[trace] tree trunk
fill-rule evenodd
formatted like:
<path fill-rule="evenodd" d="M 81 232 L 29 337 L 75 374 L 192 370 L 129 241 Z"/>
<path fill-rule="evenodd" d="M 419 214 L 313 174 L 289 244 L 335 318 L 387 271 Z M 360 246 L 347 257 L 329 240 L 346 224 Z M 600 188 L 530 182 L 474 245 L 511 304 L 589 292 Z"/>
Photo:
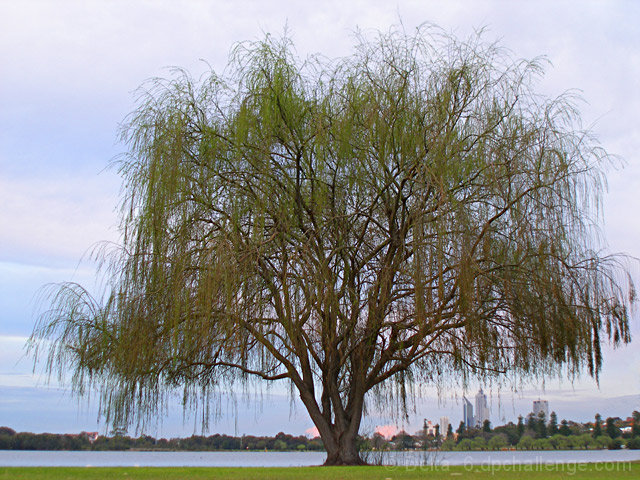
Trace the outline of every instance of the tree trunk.
<path fill-rule="evenodd" d="M 357 438 L 356 435 L 343 435 L 338 442 L 334 441 L 323 441 L 327 452 L 327 458 L 323 466 L 356 465 L 366 465 L 366 463 L 361 459 L 356 442 Z"/>
<path fill-rule="evenodd" d="M 342 404 L 342 398 L 336 394 L 332 400 L 324 390 L 322 396 L 322 403 L 325 410 L 320 409 L 313 393 L 313 384 L 309 381 L 298 380 L 297 385 L 301 399 L 317 429 L 323 442 L 327 455 L 324 466 L 351 465 L 366 465 L 359 455 L 357 443 L 357 438 L 363 412 L 365 389 L 350 385 L 355 390 L 350 393 L 346 409 Z M 332 419 L 332 403 L 333 405 L 333 422 Z M 335 385 L 333 390 L 337 391 Z"/>
<path fill-rule="evenodd" d="M 302 389 L 300 396 L 317 428 L 327 453 L 327 458 L 324 464 L 326 466 L 349 465 L 367 465 L 360 457 L 357 444 L 357 436 L 362 414 L 362 401 L 358 402 L 358 407 L 348 421 L 344 418 L 339 422 L 333 423 L 321 413 L 314 398 L 307 389 Z"/>

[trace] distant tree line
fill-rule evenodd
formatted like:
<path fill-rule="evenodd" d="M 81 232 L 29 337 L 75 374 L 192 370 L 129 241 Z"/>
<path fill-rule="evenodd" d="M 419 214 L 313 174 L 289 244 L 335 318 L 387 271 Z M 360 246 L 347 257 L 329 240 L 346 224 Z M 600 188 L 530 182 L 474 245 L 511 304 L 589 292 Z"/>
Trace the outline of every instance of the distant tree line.
<path fill-rule="evenodd" d="M 520 416 L 517 423 L 512 422 L 493 428 L 488 420 L 479 428 L 467 428 L 462 421 L 456 431 L 450 426 L 446 432 L 436 431 L 435 435 L 422 431 L 412 435 L 403 430 L 389 439 L 377 433 L 357 438 L 360 451 L 421 450 L 431 450 L 435 449 L 464 451 L 475 450 L 567 450 L 590 449 L 640 449 L 640 412 L 634 411 L 631 417 L 625 420 L 618 417 L 610 417 L 603 421 L 598 413 L 593 422 L 582 423 L 564 420 L 560 422 L 553 411 L 547 420 L 543 414 L 537 417 L 531 414 L 526 418 Z M 62 434 L 17 432 L 7 427 L 0 427 L 0 450 L 91 450 L 95 451 L 122 450 L 207 451 L 243 450 L 256 451 L 323 451 L 324 447 L 320 437 L 310 439 L 304 436 L 293 436 L 281 432 L 273 437 L 248 435 L 234 436 L 219 434 L 208 436 L 195 435 L 186 438 L 158 439 L 144 434 L 136 438 L 128 436 L 122 431 L 115 431 L 107 436 L 98 436 L 95 440 L 85 432 L 78 434 Z"/>
<path fill-rule="evenodd" d="M 79 434 L 63 434 L 16 432 L 12 429 L 7 427 L 0 427 L 0 450 L 88 450 L 99 451 L 120 450 L 214 451 L 227 450 L 292 451 L 323 450 L 323 444 L 319 438 L 310 439 L 304 436 L 293 436 L 281 432 L 272 437 L 247 435 L 238 437 L 218 434 L 207 436 L 194 435 L 187 438 L 157 439 L 146 434 L 135 438 L 125 435 L 121 432 L 114 432 L 108 436 L 98 436 L 93 442 L 90 435 L 84 432 Z"/>
<path fill-rule="evenodd" d="M 618 417 L 608 417 L 604 427 L 600 415 L 596 415 L 595 421 L 584 423 L 562 420 L 559 424 L 556 413 L 552 412 L 547 420 L 542 413 L 538 418 L 531 414 L 525 419 L 520 416 L 516 425 L 512 422 L 495 428 L 471 429 L 459 429 L 456 440 L 446 439 L 441 443 L 441 449 L 454 450 L 496 450 L 507 449 L 530 450 L 618 449 L 623 448 L 640 449 L 640 413 L 634 412 L 631 420 L 623 420 Z"/>

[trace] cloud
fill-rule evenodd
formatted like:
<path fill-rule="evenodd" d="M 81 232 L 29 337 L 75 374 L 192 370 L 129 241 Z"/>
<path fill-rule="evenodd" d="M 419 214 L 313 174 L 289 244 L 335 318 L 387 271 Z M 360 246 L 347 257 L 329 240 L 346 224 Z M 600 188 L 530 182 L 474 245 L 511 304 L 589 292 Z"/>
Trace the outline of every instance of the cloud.
<path fill-rule="evenodd" d="M 0 335 L 0 387 L 33 387 L 62 388 L 56 378 L 48 379 L 44 372 L 44 367 L 43 360 L 39 359 L 38 363 L 34 365 L 34 357 L 26 355 L 26 345 L 28 340 L 28 336 L 14 335 Z"/>
<path fill-rule="evenodd" d="M 29 263 L 44 262 L 50 264 L 54 259 L 77 263 L 85 252 L 95 243 L 102 240 L 117 240 L 115 207 L 117 203 L 117 189 L 113 178 L 106 175 L 96 176 L 66 176 L 42 178 L 34 177 L 0 178 L 0 204 L 4 205 L 0 212 L 0 224 L 11 227 L 0 229 L 0 261 Z"/>
<path fill-rule="evenodd" d="M 38 315 L 47 305 L 41 302 L 41 289 L 48 284 L 66 281 L 74 281 L 86 286 L 89 291 L 95 294 L 99 293 L 99 287 L 97 283 L 95 266 L 89 262 L 78 265 L 78 258 L 68 260 L 68 265 L 61 267 L 51 267 L 42 265 L 7 262 L 0 261 L 0 306 L 0 335 L 12 335 L 25 336 L 31 333 Z M 40 261 L 48 263 L 63 263 L 59 260 L 46 258 L 42 252 Z M 34 257 L 27 260 L 36 261 Z"/>
<path fill-rule="evenodd" d="M 305 435 L 310 438 L 315 438 L 320 436 L 318 428 L 314 426 L 305 430 Z"/>
<path fill-rule="evenodd" d="M 375 427 L 375 433 L 377 433 L 388 439 L 392 438 L 398 431 L 398 427 L 392 424 L 388 424 L 386 425 L 379 425 Z"/>

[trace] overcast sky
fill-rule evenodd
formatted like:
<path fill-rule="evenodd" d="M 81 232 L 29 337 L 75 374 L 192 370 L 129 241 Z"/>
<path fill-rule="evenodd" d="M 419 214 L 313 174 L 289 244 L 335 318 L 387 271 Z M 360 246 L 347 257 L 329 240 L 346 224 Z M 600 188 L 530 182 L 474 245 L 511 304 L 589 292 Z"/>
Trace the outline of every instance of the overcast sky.
<path fill-rule="evenodd" d="M 462 38 L 485 26 L 485 38 L 509 48 L 516 57 L 546 56 L 552 64 L 538 90 L 553 97 L 569 89 L 579 89 L 586 102 L 581 106 L 585 126 L 591 128 L 609 152 L 618 156 L 624 167 L 608 171 L 609 190 L 604 203 L 604 230 L 610 250 L 640 257 L 640 123 L 637 115 L 640 110 L 640 2 L 631 1 L 395 1 L 208 1 L 0 1 L 0 423 L 19 430 L 58 431 L 106 429 L 103 423 L 96 427 L 96 404 L 84 405 L 80 414 L 76 403 L 56 389 L 48 389 L 31 373 L 32 361 L 22 358 L 24 341 L 34 327 L 34 296 L 43 283 L 73 280 L 92 285 L 93 269 L 79 260 L 99 240 L 118 240 L 116 207 L 120 183 L 116 173 L 104 168 L 124 147 L 116 139 L 117 125 L 133 107 L 133 92 L 146 78 L 167 75 L 167 67 L 180 66 L 198 75 L 211 65 L 218 72 L 224 68 L 229 50 L 238 41 L 259 39 L 267 32 L 280 35 L 286 27 L 301 57 L 318 52 L 330 57 L 350 54 L 354 30 L 386 30 L 401 20 L 407 30 L 429 21 Z M 590 378 L 573 383 L 550 381 L 542 393 L 537 385 L 514 396 L 509 393 L 495 394 L 491 405 L 494 423 L 528 413 L 531 399 L 540 396 L 556 403 L 562 416 L 591 418 L 595 404 L 621 417 L 640 407 L 640 356 L 637 339 L 631 345 L 606 355 L 600 390 Z M 302 432 L 311 425 L 303 410 L 291 416 L 288 400 L 275 394 L 269 401 L 270 421 L 243 406 L 239 417 L 214 425 L 211 429 L 251 433 Z M 444 414 L 459 422 L 461 406 L 450 398 L 463 392 L 448 392 L 440 404 L 432 395 L 422 400 L 408 428 L 417 427 L 423 417 L 435 419 Z M 180 412 L 168 419 L 162 434 L 191 434 L 193 423 L 182 426 Z M 631 327 L 637 338 L 640 331 L 637 315 Z M 627 397 L 615 402 L 603 400 L 609 397 Z"/>

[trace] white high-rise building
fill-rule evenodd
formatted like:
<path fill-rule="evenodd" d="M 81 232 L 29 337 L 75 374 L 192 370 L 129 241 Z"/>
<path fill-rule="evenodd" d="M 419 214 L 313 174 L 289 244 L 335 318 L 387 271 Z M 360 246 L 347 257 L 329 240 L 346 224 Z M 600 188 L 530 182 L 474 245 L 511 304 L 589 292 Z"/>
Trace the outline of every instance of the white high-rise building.
<path fill-rule="evenodd" d="M 447 432 L 449 425 L 449 418 L 445 416 L 440 418 L 440 428 L 439 432 L 442 437 L 446 437 L 447 436 Z"/>
<path fill-rule="evenodd" d="M 485 420 L 489 420 L 489 410 L 487 402 L 487 398 L 481 388 L 475 398 L 475 423 L 477 427 L 482 427 Z"/>

